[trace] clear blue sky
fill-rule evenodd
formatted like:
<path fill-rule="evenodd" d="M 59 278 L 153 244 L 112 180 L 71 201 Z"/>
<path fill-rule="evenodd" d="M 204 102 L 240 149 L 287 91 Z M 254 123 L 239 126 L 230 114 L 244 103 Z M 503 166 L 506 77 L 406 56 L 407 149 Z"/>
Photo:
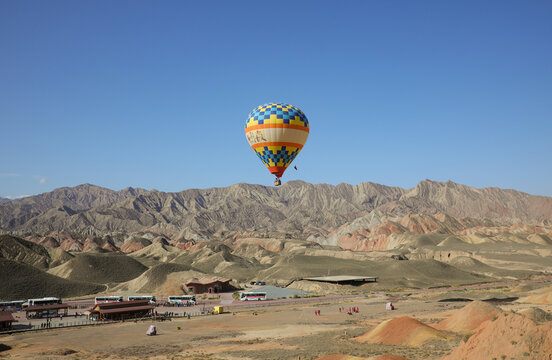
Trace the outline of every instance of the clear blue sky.
<path fill-rule="evenodd" d="M 0 197 L 42 193 L 58 187 L 90 183 L 114 189 L 130 186 L 169 191 L 229 185 L 240 182 L 270 184 L 274 180 L 247 144 L 244 134 L 245 119 L 253 107 L 268 102 L 286 102 L 301 108 L 310 120 L 311 132 L 305 147 L 294 163 L 300 171 L 289 169 L 282 180 L 300 179 L 315 183 L 358 183 L 368 181 L 409 188 L 424 179 L 451 181 L 478 187 L 496 186 L 552 197 L 552 1 L 332 1 L 8 1 L 0 0 Z"/>

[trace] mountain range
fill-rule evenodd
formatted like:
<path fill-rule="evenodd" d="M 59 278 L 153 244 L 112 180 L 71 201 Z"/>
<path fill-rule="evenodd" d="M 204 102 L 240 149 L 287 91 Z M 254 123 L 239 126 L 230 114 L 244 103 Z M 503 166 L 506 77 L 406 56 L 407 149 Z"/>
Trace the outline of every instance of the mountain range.
<path fill-rule="evenodd" d="M 478 189 L 454 183 L 424 180 L 414 188 L 404 189 L 371 183 L 328 185 L 291 181 L 277 188 L 245 184 L 236 184 L 225 188 L 193 189 L 175 193 L 129 188 L 117 191 L 87 184 L 0 203 L 0 240 L 0 273 L 26 274 L 11 277 L 0 298 L 13 298 L 39 295 L 55 288 L 59 296 L 74 296 L 94 293 L 106 289 L 138 293 L 175 294 L 190 277 L 212 275 L 229 277 L 238 282 L 261 279 L 282 285 L 290 284 L 306 292 L 327 291 L 294 279 L 331 274 L 376 274 L 381 281 L 371 287 L 419 287 L 526 278 L 546 273 L 551 266 L 552 226 L 552 198 L 493 188 Z M 29 279 L 36 285 L 30 290 Z"/>
<path fill-rule="evenodd" d="M 5 232 L 26 233 L 43 233 L 58 231 L 92 235 L 103 235 L 116 232 L 128 233 L 150 229 L 170 233 L 184 239 L 197 240 L 207 239 L 231 231 L 274 231 L 291 234 L 295 237 L 305 239 L 311 236 L 326 236 L 340 227 L 370 216 L 398 218 L 411 214 L 422 214 L 433 215 L 441 213 L 458 218 L 487 219 L 507 224 L 519 222 L 532 224 L 549 223 L 552 219 L 552 198 L 532 195 L 517 191 L 494 188 L 479 189 L 451 182 L 440 182 L 423 180 L 415 188 L 407 189 L 371 183 L 330 185 L 291 181 L 277 188 L 242 183 L 223 188 L 191 189 L 174 193 L 131 188 L 116 191 L 89 184 L 62 188 L 46 193 L 0 204 L 0 230 Z"/>

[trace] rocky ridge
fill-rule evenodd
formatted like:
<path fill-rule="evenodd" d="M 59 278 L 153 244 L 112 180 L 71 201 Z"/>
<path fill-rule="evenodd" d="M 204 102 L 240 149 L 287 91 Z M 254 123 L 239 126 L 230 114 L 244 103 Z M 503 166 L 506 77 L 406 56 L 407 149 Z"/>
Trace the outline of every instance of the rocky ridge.
<path fill-rule="evenodd" d="M 291 181 L 278 188 L 246 184 L 236 184 L 225 188 L 193 189 L 175 193 L 130 188 L 115 191 L 87 184 L 71 188 L 61 188 L 48 193 L 0 204 L 0 229 L 5 232 L 27 232 L 44 233 L 52 231 L 60 231 L 91 235 L 102 235 L 118 232 L 128 233 L 151 229 L 182 239 L 193 240 L 208 239 L 228 231 L 275 231 L 293 234 L 297 237 L 326 236 L 342 226 L 374 225 L 412 213 L 430 215 L 441 213 L 457 218 L 488 219 L 508 224 L 517 222 L 550 224 L 552 220 L 552 198 L 531 195 L 513 190 L 490 188 L 479 189 L 450 182 L 445 183 L 426 180 L 409 190 L 371 183 L 330 185 L 324 184 L 311 184 L 300 181 Z"/>

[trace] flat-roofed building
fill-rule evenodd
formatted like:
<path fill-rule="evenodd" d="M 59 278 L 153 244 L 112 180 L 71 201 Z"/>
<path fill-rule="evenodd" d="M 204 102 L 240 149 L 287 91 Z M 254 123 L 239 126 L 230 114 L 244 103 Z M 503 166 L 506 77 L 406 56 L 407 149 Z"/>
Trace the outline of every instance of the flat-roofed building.
<path fill-rule="evenodd" d="M 68 312 L 69 305 L 65 303 L 59 304 L 39 305 L 33 306 L 29 306 L 23 309 L 25 310 L 27 319 L 28 318 L 56 317 L 60 315 L 66 316 Z"/>
<path fill-rule="evenodd" d="M 89 318 L 96 320 L 120 320 L 141 318 L 150 315 L 152 311 L 155 307 L 149 303 L 149 299 L 145 299 L 143 300 L 138 300 L 104 303 L 97 304 L 89 310 Z"/>
<path fill-rule="evenodd" d="M 366 276 L 362 276 L 340 275 L 335 276 L 329 276 L 315 277 L 303 278 L 302 280 L 314 281 L 319 282 L 334 283 L 344 285 L 357 285 L 355 286 L 361 285 L 365 283 L 372 282 L 376 282 L 378 277 Z"/>
<path fill-rule="evenodd" d="M 0 331 L 5 330 L 9 330 L 12 328 L 12 324 L 15 320 L 13 317 L 12 313 L 9 311 L 0 311 Z"/>
<path fill-rule="evenodd" d="M 199 279 L 195 278 L 190 279 L 185 285 L 188 293 L 193 294 L 212 293 L 216 293 L 235 290 L 230 284 L 231 279 L 224 278 L 220 277 L 212 276 L 210 277 L 204 277 Z"/>

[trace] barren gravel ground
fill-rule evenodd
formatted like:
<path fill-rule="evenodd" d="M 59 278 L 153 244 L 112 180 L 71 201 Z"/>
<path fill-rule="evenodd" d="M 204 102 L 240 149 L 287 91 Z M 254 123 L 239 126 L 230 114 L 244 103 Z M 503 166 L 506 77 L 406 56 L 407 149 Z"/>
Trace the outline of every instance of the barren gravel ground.
<path fill-rule="evenodd" d="M 386 299 L 382 297 L 352 302 L 340 301 L 319 304 L 273 306 L 269 308 L 258 308 L 200 318 L 185 319 L 157 323 L 159 336 L 149 337 L 144 335 L 150 322 L 129 323 L 61 330 L 53 330 L 5 336 L 0 339 L 0 343 L 12 346 L 11 350 L 0 353 L 0 357 L 11 359 L 55 359 L 59 358 L 124 359 L 140 358 L 177 359 L 310 359 L 333 353 L 347 353 L 359 356 L 392 353 L 405 355 L 412 359 L 424 359 L 443 354 L 455 347 L 455 342 L 433 344 L 422 349 L 381 345 L 361 344 L 348 340 L 367 331 L 382 319 L 406 315 L 419 317 L 450 310 L 463 305 L 413 299 L 396 302 L 397 310 L 392 312 L 384 311 Z M 339 307 L 349 308 L 355 306 L 360 307 L 360 313 L 350 316 L 338 311 Z M 322 312 L 320 316 L 313 315 L 316 308 Z"/>
<path fill-rule="evenodd" d="M 436 294 L 419 294 L 392 299 L 398 310 L 385 312 L 385 304 L 389 298 L 382 296 L 362 299 L 325 301 L 320 303 L 298 304 L 232 310 L 226 314 L 156 323 L 159 336 L 148 337 L 144 334 L 151 322 L 130 322 L 118 324 L 17 334 L 0 337 L 0 344 L 8 345 L 12 349 L 0 353 L 0 359 L 135 359 L 141 358 L 172 359 L 312 359 L 331 354 L 348 354 L 366 358 L 383 354 L 396 354 L 413 360 L 422 359 L 439 359 L 448 354 L 461 343 L 462 336 L 456 335 L 449 340 L 432 341 L 420 347 L 382 345 L 354 342 L 351 338 L 364 334 L 383 320 L 407 315 L 429 324 L 440 321 L 454 310 L 464 307 L 467 301 L 439 302 L 444 298 L 500 298 L 513 294 L 510 288 L 498 289 L 477 289 Z M 361 312 L 350 315 L 339 311 L 340 307 L 347 309 L 357 305 Z M 524 304 L 509 303 L 500 305 L 510 310 L 529 306 Z M 314 316 L 315 310 L 321 310 L 321 316 Z M 545 310 L 550 310 L 550 306 L 545 306 Z"/>

